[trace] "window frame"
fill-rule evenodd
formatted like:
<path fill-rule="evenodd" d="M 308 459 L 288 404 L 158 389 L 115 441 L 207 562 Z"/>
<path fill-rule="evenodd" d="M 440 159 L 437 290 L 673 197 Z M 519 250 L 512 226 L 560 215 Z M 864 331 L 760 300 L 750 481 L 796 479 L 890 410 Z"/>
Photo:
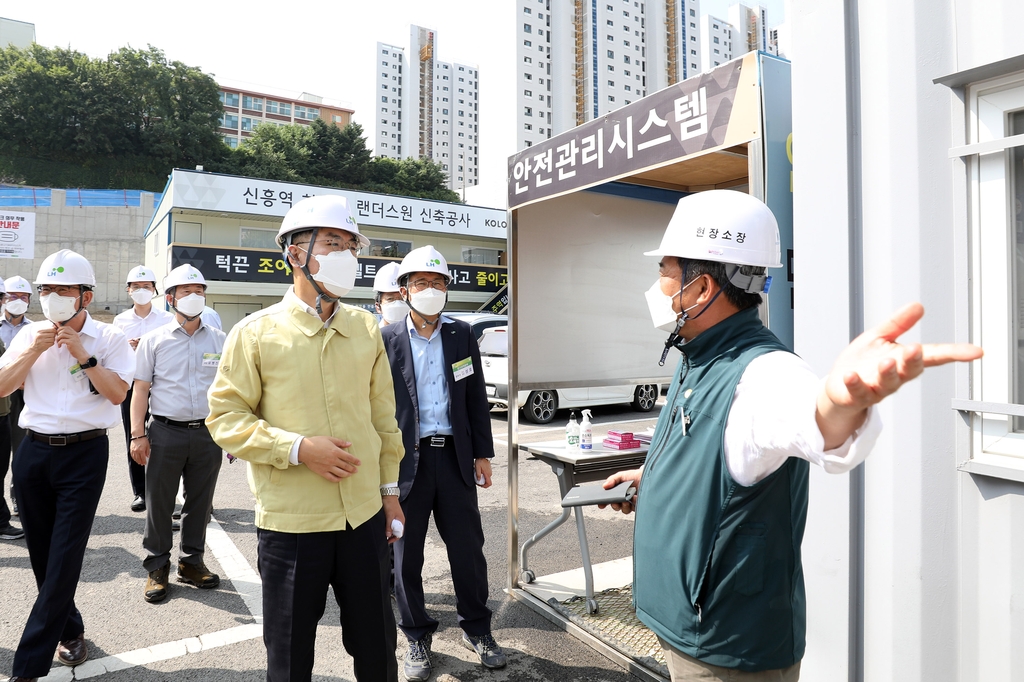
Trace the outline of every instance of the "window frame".
<path fill-rule="evenodd" d="M 1024 415 L 1024 398 L 1014 403 L 1014 396 L 1024 392 L 1020 365 L 1024 360 L 1019 349 L 1024 341 L 1024 295 L 1018 291 L 1018 280 L 1024 277 L 1024 267 L 1014 272 L 1014 210 L 1013 166 L 1015 151 L 1024 146 L 1024 131 L 1010 130 L 1010 114 L 1024 111 L 1024 70 L 966 85 L 965 105 L 967 145 L 950 149 L 950 157 L 961 157 L 967 168 L 966 190 L 967 248 L 965 252 L 968 311 L 957 317 L 967 321 L 968 339 L 986 348 L 986 356 L 970 365 L 969 400 L 953 399 L 953 407 L 967 418 L 966 453 L 958 448 L 959 470 L 1024 482 L 1024 427 L 1013 427 Z"/>

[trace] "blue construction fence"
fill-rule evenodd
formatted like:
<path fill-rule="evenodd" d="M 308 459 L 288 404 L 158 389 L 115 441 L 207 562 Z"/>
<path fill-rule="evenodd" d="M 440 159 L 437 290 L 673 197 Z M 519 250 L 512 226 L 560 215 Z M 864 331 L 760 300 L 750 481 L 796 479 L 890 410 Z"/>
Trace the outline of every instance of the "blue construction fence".
<path fill-rule="evenodd" d="M 142 190 L 124 190 L 68 188 L 63 190 L 65 194 L 64 205 L 74 207 L 140 207 Z M 52 190 L 48 188 L 14 187 L 0 186 L 0 207 L 52 207 Z M 162 193 L 154 193 L 154 207 L 160 203 Z"/>

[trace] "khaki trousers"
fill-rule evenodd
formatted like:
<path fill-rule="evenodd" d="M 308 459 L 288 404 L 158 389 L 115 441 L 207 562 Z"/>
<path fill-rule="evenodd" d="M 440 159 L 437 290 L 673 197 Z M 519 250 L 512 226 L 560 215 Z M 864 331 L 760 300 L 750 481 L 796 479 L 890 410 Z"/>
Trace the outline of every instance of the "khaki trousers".
<path fill-rule="evenodd" d="M 795 682 L 799 681 L 800 662 L 788 668 L 754 672 L 748 672 L 706 664 L 675 649 L 659 638 L 671 677 L 672 682 L 689 682 L 693 681 L 710 682 Z"/>

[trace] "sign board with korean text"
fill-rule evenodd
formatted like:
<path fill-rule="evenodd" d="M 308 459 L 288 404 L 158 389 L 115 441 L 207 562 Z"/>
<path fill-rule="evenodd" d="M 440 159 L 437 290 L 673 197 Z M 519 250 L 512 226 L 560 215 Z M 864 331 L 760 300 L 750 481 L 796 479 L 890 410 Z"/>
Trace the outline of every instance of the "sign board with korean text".
<path fill-rule="evenodd" d="M 650 169 L 748 142 L 760 136 L 758 65 L 755 52 L 697 76 L 676 84 L 517 153 L 508 162 L 508 206 L 513 209 L 547 198 L 635 175 Z"/>
<path fill-rule="evenodd" d="M 35 231 L 35 213 L 13 208 L 0 208 L 0 258 L 13 258 L 34 259 Z"/>
<path fill-rule="evenodd" d="M 292 284 L 291 269 L 283 258 L 281 251 L 213 246 L 194 246 L 171 244 L 171 268 L 184 264 L 190 264 L 200 270 L 207 281 L 216 281 Z M 454 263 L 448 263 L 452 280 L 448 290 L 460 292 L 493 293 L 507 285 L 507 269 L 503 266 Z M 355 286 L 371 288 L 378 269 L 389 262 L 400 262 L 395 259 L 360 256 Z"/>
<path fill-rule="evenodd" d="M 332 194 L 346 197 L 357 223 L 373 226 L 431 232 L 460 236 L 486 237 L 504 239 L 507 235 L 507 212 L 503 210 L 421 199 L 244 177 L 175 169 L 169 186 L 171 208 L 178 209 L 283 217 L 295 202 L 314 195 Z"/>

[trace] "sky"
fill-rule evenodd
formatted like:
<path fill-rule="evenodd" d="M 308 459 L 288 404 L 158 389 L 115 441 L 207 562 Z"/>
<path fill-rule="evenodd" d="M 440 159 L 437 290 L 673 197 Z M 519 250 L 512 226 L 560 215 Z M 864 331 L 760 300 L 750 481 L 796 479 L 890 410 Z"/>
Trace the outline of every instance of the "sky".
<path fill-rule="evenodd" d="M 514 153 L 514 101 L 502 84 L 515 82 L 512 29 L 518 20 L 512 0 L 337 0 L 333 2 L 230 4 L 181 0 L 165 3 L 142 3 L 119 0 L 48 0 L 34 3 L 8 3 L 0 12 L 4 17 L 35 23 L 38 44 L 69 47 L 93 57 L 102 57 L 123 46 L 161 48 L 169 59 L 181 61 L 232 84 L 298 96 L 302 91 L 316 94 L 355 110 L 354 121 L 361 124 L 368 139 L 373 137 L 376 106 L 376 42 L 408 48 L 410 23 L 434 29 L 437 36 L 437 58 L 480 67 L 480 143 L 481 183 L 486 191 L 468 196 L 470 202 L 493 205 L 503 197 L 507 156 Z M 700 12 L 726 18 L 731 0 L 702 0 Z M 767 7 L 770 27 L 784 21 L 784 0 L 760 0 Z"/>

